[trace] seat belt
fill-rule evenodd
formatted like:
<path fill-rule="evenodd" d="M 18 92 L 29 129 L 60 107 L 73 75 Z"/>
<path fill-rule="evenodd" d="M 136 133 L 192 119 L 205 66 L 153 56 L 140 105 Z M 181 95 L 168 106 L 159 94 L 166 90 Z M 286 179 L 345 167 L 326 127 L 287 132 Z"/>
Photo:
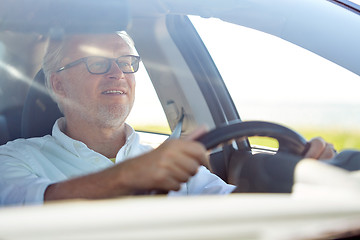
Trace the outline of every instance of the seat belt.
<path fill-rule="evenodd" d="M 172 133 L 168 138 L 167 140 L 173 139 L 177 139 L 180 138 L 182 130 L 184 117 L 185 116 L 184 111 L 183 109 L 182 109 L 180 118 Z"/>

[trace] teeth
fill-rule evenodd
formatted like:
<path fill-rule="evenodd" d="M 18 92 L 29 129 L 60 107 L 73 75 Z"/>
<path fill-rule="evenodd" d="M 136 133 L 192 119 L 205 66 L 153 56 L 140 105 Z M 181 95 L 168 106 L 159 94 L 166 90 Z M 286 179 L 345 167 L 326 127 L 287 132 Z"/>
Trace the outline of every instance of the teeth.
<path fill-rule="evenodd" d="M 115 90 L 110 90 L 108 91 L 103 92 L 106 94 L 124 94 L 124 92 L 123 91 Z"/>

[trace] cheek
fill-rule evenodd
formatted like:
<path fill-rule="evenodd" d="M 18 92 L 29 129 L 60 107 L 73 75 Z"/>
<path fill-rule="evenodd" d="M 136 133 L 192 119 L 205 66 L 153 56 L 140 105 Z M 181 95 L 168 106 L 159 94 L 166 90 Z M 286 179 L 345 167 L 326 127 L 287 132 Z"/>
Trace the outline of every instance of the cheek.
<path fill-rule="evenodd" d="M 70 74 L 69 73 L 67 80 L 66 78 L 65 85 L 66 91 L 68 95 L 66 96 L 73 98 L 77 98 L 84 94 L 89 93 L 89 89 L 94 89 L 94 86 L 90 86 L 93 81 L 86 76 L 86 74 L 80 71 L 75 71 Z"/>
<path fill-rule="evenodd" d="M 132 89 L 133 93 L 135 93 L 136 85 L 136 83 L 134 79 Z"/>
<path fill-rule="evenodd" d="M 64 84 L 64 88 L 66 96 L 66 97 L 71 98 L 72 98 L 77 95 L 76 93 L 80 94 L 79 93 L 79 89 L 81 89 L 77 82 L 71 79 L 67 79 L 66 83 Z"/>
<path fill-rule="evenodd" d="M 135 92 L 136 83 L 134 75 L 130 76 L 127 80 L 128 84 L 130 87 L 133 93 Z"/>

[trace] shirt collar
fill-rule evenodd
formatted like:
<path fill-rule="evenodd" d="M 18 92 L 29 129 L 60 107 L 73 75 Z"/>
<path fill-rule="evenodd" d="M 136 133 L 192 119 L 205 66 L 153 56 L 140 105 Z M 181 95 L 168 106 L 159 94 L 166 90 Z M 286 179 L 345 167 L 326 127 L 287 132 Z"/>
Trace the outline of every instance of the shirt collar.
<path fill-rule="evenodd" d="M 83 143 L 79 141 L 73 139 L 67 136 L 63 131 L 65 128 L 65 126 L 66 122 L 64 117 L 62 117 L 58 119 L 53 126 L 52 132 L 52 136 L 57 140 L 59 144 L 72 153 L 78 156 L 79 156 L 78 152 L 79 148 L 82 148 L 87 146 Z"/>
<path fill-rule="evenodd" d="M 64 117 L 57 119 L 54 125 L 52 131 L 52 135 L 58 142 L 60 144 L 66 149 L 72 153 L 80 157 L 80 153 L 90 150 L 91 151 L 83 142 L 73 139 L 68 136 L 63 132 L 65 128 L 66 121 Z M 117 154 L 116 158 L 116 162 L 121 161 L 129 156 L 133 155 L 132 149 L 136 148 L 139 143 L 139 137 L 131 126 L 125 123 L 125 127 L 126 141 L 124 145 Z"/>

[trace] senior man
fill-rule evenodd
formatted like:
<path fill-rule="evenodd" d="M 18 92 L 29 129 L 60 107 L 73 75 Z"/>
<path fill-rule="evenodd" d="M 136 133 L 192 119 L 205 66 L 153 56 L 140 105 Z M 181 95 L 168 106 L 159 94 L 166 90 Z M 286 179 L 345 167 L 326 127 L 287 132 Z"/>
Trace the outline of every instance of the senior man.
<path fill-rule="evenodd" d="M 81 198 L 92 199 L 108 198 L 141 193 L 148 193 L 154 190 L 169 191 L 169 195 L 205 194 L 226 194 L 234 191 L 234 186 L 227 184 L 203 167 L 207 159 L 206 148 L 190 138 L 167 141 L 154 150 L 139 143 L 139 137 L 125 121 L 133 106 L 135 95 L 135 73 L 139 66 L 139 58 L 130 37 L 124 33 L 101 35 L 76 35 L 66 36 L 60 41 L 51 41 L 44 59 L 43 67 L 48 87 L 64 116 L 56 121 L 51 135 L 38 138 L 16 140 L 0 147 L 0 200 L 2 205 L 27 204 L 38 204 L 52 200 Z M 330 146 L 318 137 L 312 141 L 306 157 L 331 158 L 334 154 Z M 195 136 L 204 132 L 200 131 Z"/>

